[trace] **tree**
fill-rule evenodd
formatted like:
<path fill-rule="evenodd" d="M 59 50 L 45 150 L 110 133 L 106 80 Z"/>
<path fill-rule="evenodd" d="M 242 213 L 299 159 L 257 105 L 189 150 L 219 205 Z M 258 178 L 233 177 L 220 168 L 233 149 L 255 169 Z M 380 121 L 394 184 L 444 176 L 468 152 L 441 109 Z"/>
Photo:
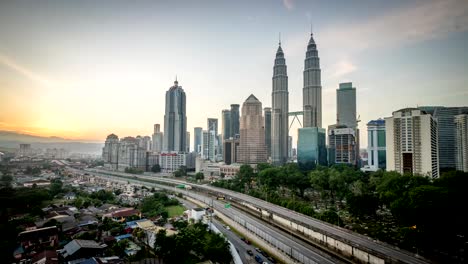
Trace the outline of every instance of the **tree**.
<path fill-rule="evenodd" d="M 195 174 L 195 179 L 198 180 L 203 180 L 204 178 L 204 174 L 201 172 L 199 172 Z"/>
<path fill-rule="evenodd" d="M 251 184 L 253 177 L 254 179 L 254 174 L 253 169 L 250 165 L 244 164 L 245 165 L 241 165 L 241 166 L 238 173 L 237 172 L 237 177 L 243 185 L 247 185 L 249 189 L 251 188 Z"/>
<path fill-rule="evenodd" d="M 159 164 L 156 164 L 152 166 L 151 171 L 155 173 L 157 173 L 161 172 L 161 169 Z"/>

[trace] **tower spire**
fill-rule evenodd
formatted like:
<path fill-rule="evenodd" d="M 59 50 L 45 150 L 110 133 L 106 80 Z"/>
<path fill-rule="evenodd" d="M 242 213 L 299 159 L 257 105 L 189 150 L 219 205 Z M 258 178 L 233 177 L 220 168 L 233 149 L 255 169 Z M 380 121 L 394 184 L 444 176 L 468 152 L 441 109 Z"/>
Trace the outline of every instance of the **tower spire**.
<path fill-rule="evenodd" d="M 177 74 L 175 77 L 174 85 L 177 86 L 178 86 Z"/>
<path fill-rule="evenodd" d="M 311 37 L 313 34 L 313 24 L 311 20 L 311 26 L 310 24 L 311 28 L 311 32 L 310 30 L 311 33 Z"/>
<path fill-rule="evenodd" d="M 281 32 L 279 32 L 279 46 L 281 46 Z"/>

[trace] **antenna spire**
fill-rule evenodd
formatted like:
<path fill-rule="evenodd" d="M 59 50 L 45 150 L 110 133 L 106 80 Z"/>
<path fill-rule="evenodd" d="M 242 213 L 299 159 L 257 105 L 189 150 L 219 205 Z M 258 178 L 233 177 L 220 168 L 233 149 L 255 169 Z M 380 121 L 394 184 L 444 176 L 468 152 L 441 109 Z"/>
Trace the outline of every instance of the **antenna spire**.
<path fill-rule="evenodd" d="M 279 32 L 279 46 L 281 46 L 281 32 Z"/>
<path fill-rule="evenodd" d="M 311 26 L 310 24 L 311 28 L 311 35 L 313 35 L 313 24 L 311 20 Z"/>

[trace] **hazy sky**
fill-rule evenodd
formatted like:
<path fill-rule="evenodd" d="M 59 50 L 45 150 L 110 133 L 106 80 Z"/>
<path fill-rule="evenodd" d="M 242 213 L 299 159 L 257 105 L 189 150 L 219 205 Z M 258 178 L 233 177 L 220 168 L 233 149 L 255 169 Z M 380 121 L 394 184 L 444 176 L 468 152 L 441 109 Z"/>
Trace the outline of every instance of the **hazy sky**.
<path fill-rule="evenodd" d="M 176 74 L 187 95 L 188 129 L 193 136 L 193 126 L 205 127 L 207 117 L 221 118 L 221 111 L 233 103 L 241 104 L 252 92 L 265 106 L 271 106 L 272 68 L 280 31 L 288 69 L 290 111 L 302 111 L 302 74 L 306 48 L 312 22 L 321 61 L 323 96 L 323 127 L 336 123 L 336 90 L 340 82 L 352 81 L 357 90 L 357 111 L 361 119 L 361 147 L 367 146 L 365 125 L 369 120 L 388 116 L 399 108 L 422 105 L 468 106 L 468 0 L 413 0 L 384 1 L 370 0 L 296 1 L 292 0 L 204 1 L 4 1 L 0 3 L 0 129 L 46 136 L 60 136 L 73 139 L 102 141 L 112 132 L 120 136 L 151 135 L 154 122 L 163 124 L 165 91 L 172 85 Z M 294 125 L 290 133 L 295 137 L 298 125 Z"/>

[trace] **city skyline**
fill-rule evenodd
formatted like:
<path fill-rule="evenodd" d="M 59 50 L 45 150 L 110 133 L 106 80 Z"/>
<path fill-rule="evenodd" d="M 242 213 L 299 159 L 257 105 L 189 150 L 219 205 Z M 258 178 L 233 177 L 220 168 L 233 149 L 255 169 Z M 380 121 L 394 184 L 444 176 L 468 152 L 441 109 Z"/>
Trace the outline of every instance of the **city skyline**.
<path fill-rule="evenodd" d="M 101 141 L 110 133 L 121 135 L 151 135 L 153 124 L 164 122 L 164 93 L 177 75 L 187 94 L 187 132 L 198 126 L 204 127 L 207 117 L 221 118 L 221 110 L 232 104 L 239 104 L 253 92 L 266 107 L 271 107 L 271 58 L 277 47 L 278 32 L 282 33 L 282 48 L 287 55 L 290 99 L 288 111 L 301 111 L 303 62 L 312 23 L 315 42 L 320 50 L 322 77 L 322 128 L 335 123 L 335 91 L 339 83 L 352 82 L 357 86 L 357 113 L 361 118 L 360 128 L 363 132 L 367 121 L 390 116 L 398 109 L 423 105 L 463 106 L 468 96 L 465 85 L 468 81 L 466 74 L 468 55 L 462 44 L 467 42 L 468 6 L 462 1 L 396 1 L 392 3 L 365 1 L 355 4 L 333 2 L 327 5 L 300 1 L 279 1 L 267 6 L 257 3 L 204 2 L 201 9 L 188 1 L 182 9 L 179 3 L 146 3 L 129 7 L 123 2 L 116 2 L 112 9 L 104 9 L 110 2 L 97 4 L 39 1 L 29 4 L 1 2 L 0 7 L 0 35 L 4 41 L 0 46 L 0 129 L 42 136 L 55 136 L 86 141 Z M 290 131 L 296 146 L 298 125 L 294 124 Z M 169 23 L 174 12 L 183 20 Z M 367 145 L 367 137 L 361 136 L 361 148 Z M 193 23 L 191 32 L 186 30 L 185 23 Z M 16 31 L 17 25 L 22 25 L 21 31 Z M 232 71 L 237 77 L 233 82 Z M 214 26 L 213 20 L 221 22 Z"/>

